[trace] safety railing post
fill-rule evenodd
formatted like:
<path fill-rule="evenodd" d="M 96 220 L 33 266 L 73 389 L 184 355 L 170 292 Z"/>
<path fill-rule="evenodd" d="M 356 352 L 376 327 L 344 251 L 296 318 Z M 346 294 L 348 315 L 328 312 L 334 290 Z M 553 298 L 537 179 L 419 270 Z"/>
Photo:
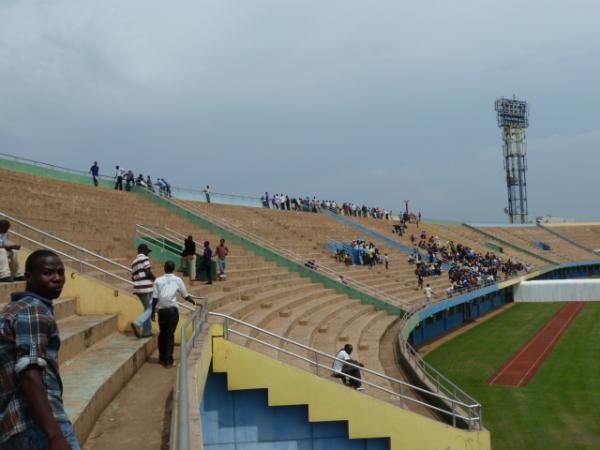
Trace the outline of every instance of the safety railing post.
<path fill-rule="evenodd" d="M 453 427 L 456 427 L 456 403 L 454 399 L 451 399 L 452 418 Z"/>
<path fill-rule="evenodd" d="M 83 273 L 84 271 L 83 257 L 81 249 L 78 250 L 79 255 L 80 271 L 80 273 Z"/>
<path fill-rule="evenodd" d="M 404 408 L 405 406 L 405 388 L 404 383 L 400 383 L 400 404 L 401 408 Z"/>
<path fill-rule="evenodd" d="M 318 354 L 319 353 L 315 352 L 315 363 L 316 375 L 319 376 L 320 374 L 320 367 Z"/>

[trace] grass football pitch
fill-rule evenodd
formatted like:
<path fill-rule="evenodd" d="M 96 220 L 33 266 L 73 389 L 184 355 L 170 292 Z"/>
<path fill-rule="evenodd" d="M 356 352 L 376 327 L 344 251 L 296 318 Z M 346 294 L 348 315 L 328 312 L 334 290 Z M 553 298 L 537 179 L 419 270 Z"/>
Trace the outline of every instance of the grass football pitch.
<path fill-rule="evenodd" d="M 600 449 L 600 303 L 587 303 L 528 385 L 524 387 L 489 386 L 485 382 L 532 337 L 565 303 L 534 304 L 517 304 L 517 305 L 449 341 L 426 356 L 426 360 L 482 403 L 484 411 L 484 425 L 491 433 L 493 450 L 549 450 Z"/>

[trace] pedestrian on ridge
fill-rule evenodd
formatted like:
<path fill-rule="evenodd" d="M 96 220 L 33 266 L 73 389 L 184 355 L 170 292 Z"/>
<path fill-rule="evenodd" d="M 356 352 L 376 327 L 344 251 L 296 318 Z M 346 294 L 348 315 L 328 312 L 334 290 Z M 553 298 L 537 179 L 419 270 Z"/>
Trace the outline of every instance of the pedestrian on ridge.
<path fill-rule="evenodd" d="M 95 161 L 94 162 L 90 169 L 90 172 L 92 175 L 94 186 L 98 187 L 99 168 L 98 163 L 99 162 Z"/>
<path fill-rule="evenodd" d="M 118 165 L 114 168 L 116 169 L 115 178 L 115 190 L 119 190 L 122 191 L 123 189 L 123 178 L 125 173 L 124 169 L 120 168 Z"/>

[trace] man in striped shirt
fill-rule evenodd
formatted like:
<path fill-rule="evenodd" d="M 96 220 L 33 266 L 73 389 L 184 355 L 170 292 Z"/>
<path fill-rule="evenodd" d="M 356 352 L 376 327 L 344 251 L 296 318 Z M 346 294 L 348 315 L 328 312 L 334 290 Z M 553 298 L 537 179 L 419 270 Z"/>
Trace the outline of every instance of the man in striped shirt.
<path fill-rule="evenodd" d="M 133 293 L 137 295 L 141 302 L 144 308 L 143 312 L 137 319 L 132 322 L 131 326 L 136 336 L 140 338 L 152 336 L 152 326 L 151 321 L 153 284 L 155 277 L 151 270 L 150 260 L 148 256 L 151 251 L 145 243 L 138 246 L 138 254 L 132 263 L 132 280 L 134 284 Z"/>

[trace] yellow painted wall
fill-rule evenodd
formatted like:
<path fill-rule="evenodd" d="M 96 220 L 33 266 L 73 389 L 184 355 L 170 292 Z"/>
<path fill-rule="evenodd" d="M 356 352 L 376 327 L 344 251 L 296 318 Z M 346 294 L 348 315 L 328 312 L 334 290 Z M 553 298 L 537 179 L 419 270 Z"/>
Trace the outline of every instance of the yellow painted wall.
<path fill-rule="evenodd" d="M 62 299 L 73 297 L 77 299 L 77 315 L 99 315 L 112 314 L 117 315 L 117 325 L 119 332 L 131 331 L 130 325 L 143 311 L 140 300 L 133 294 L 126 291 L 117 289 L 101 281 L 75 271 L 66 266 L 65 271 L 66 282 L 61 295 Z M 23 267 L 31 251 L 23 247 L 19 253 L 19 260 Z M 180 328 L 186 317 L 180 312 L 180 319 L 176 334 L 176 342 L 180 344 Z M 153 332 L 158 333 L 158 322 L 153 322 Z M 189 332 L 191 335 L 191 326 Z"/>
<path fill-rule="evenodd" d="M 213 371 L 218 372 L 227 372 L 229 390 L 268 388 L 269 405 L 274 406 L 307 404 L 309 409 L 309 421 L 348 420 L 350 438 L 364 438 L 389 437 L 392 450 L 408 449 L 413 450 L 491 450 L 490 435 L 488 431 L 472 432 L 457 429 L 445 424 L 419 415 L 352 390 L 338 383 L 322 378 L 226 340 L 222 336 L 222 327 L 216 326 L 213 330 Z"/>

